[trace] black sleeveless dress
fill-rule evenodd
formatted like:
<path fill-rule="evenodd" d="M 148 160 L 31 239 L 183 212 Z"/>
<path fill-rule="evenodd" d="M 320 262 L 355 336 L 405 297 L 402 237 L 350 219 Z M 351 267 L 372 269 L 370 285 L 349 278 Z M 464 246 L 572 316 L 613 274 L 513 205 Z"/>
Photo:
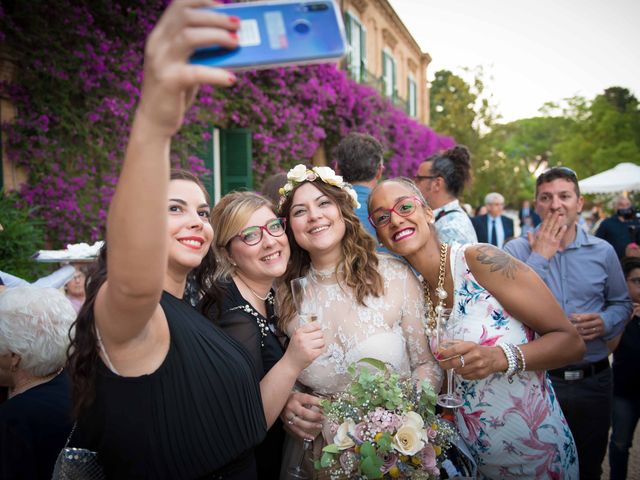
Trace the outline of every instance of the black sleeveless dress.
<path fill-rule="evenodd" d="M 169 350 L 163 364 L 152 374 L 135 377 L 122 377 L 113 373 L 100 360 L 96 380 L 96 398 L 93 404 L 83 412 L 71 444 L 97 451 L 108 478 L 191 479 L 195 478 L 252 479 L 256 476 L 253 448 L 265 438 L 266 426 L 260 393 L 258 375 L 251 359 L 243 347 L 182 300 L 164 292 L 160 303 L 166 315 L 171 337 Z"/>

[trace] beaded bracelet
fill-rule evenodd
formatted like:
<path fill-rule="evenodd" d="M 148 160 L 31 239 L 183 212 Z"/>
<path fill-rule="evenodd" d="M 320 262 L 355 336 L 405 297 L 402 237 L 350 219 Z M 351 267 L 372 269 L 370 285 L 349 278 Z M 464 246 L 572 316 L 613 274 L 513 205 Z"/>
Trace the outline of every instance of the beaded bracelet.
<path fill-rule="evenodd" d="M 509 383 L 513 383 L 513 376 L 516 372 L 517 368 L 517 360 L 516 355 L 511 347 L 511 344 L 499 344 L 499 346 L 502 350 L 508 362 L 508 367 L 505 373 L 507 376 Z"/>
<path fill-rule="evenodd" d="M 518 353 L 520 366 L 519 367 L 519 371 L 525 372 L 526 368 L 526 361 L 523 353 L 521 349 L 518 345 L 513 345 L 517 351 Z"/>

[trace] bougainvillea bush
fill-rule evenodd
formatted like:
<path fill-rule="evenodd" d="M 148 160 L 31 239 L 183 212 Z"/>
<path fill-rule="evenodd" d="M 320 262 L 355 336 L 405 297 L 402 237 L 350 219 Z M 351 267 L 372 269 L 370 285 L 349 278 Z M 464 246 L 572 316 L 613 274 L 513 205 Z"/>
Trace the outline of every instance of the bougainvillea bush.
<path fill-rule="evenodd" d="M 0 93 L 17 107 L 17 117 L 10 123 L 2 125 L 8 160 L 28 172 L 28 181 L 19 191 L 19 206 L 23 208 L 39 207 L 34 212 L 45 222 L 49 245 L 58 247 L 70 242 L 93 241 L 101 237 L 107 210 L 124 153 L 128 130 L 139 94 L 145 38 L 166 5 L 166 0 L 143 0 L 136 2 L 120 0 L 59 0 L 55 2 L 7 2 L 0 6 L 0 42 L 4 55 L 12 58 L 17 68 L 14 82 L 0 82 Z M 409 117 L 369 87 L 355 83 L 332 64 L 242 73 L 235 87 L 226 90 L 204 87 L 175 140 L 172 155 L 173 162 L 196 172 L 205 171 L 203 161 L 195 154 L 208 137 L 208 126 L 249 128 L 253 135 L 254 179 L 259 186 L 264 176 L 302 162 L 308 163 L 321 144 L 330 155 L 340 138 L 352 130 L 370 133 L 382 141 L 387 151 L 386 175 L 412 174 L 417 164 L 427 156 L 452 144 L 452 140 L 438 135 Z"/>

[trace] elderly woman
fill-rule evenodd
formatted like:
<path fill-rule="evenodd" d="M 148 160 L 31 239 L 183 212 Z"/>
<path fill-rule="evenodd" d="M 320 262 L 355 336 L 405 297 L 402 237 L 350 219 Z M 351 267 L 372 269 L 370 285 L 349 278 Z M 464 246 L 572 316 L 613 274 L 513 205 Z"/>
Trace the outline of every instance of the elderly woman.
<path fill-rule="evenodd" d="M 9 386 L 9 399 L 0 405 L 0 478 L 11 478 L 50 479 L 57 455 L 64 445 L 71 428 L 71 399 L 69 378 L 61 371 L 66 359 L 66 351 L 69 341 L 68 333 L 76 314 L 70 303 L 60 291 L 50 288 L 18 287 L 0 292 L 0 385 Z"/>

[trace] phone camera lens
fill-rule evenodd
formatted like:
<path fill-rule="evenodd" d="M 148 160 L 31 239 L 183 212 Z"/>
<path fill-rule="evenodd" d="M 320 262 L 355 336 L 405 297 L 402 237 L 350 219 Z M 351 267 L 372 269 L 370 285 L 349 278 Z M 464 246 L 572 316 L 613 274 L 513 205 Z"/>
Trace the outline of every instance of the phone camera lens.
<path fill-rule="evenodd" d="M 307 10 L 311 12 L 315 12 L 324 11 L 328 10 L 329 6 L 325 3 L 321 3 L 317 2 L 319 3 L 309 3 L 306 7 Z"/>
<path fill-rule="evenodd" d="M 311 28 L 311 25 L 307 20 L 301 19 L 295 22 L 293 26 L 293 29 L 297 32 L 301 34 L 305 34 L 309 32 Z"/>

